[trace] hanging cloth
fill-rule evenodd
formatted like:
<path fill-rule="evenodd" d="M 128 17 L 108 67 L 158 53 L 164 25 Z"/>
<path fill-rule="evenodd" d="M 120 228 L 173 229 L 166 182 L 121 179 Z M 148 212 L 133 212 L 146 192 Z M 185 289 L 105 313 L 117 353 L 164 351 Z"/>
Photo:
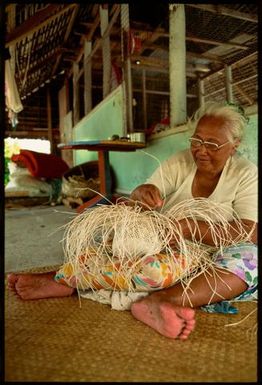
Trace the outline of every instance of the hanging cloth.
<path fill-rule="evenodd" d="M 10 59 L 6 60 L 5 61 L 5 88 L 6 104 L 7 108 L 17 114 L 18 113 L 23 110 L 23 106 L 21 102 L 16 83 L 11 67 Z"/>

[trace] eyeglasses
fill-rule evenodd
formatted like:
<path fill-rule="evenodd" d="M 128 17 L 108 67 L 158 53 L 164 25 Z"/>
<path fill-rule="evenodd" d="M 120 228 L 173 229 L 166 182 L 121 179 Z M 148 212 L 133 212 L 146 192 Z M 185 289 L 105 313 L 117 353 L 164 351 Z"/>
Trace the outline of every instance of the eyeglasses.
<path fill-rule="evenodd" d="M 195 148 L 199 148 L 203 145 L 204 145 L 206 149 L 213 151 L 217 151 L 218 150 L 230 142 L 228 141 L 220 145 L 217 144 L 212 142 L 207 141 L 203 141 L 203 140 L 191 137 L 189 140 L 191 144 L 191 146 Z"/>

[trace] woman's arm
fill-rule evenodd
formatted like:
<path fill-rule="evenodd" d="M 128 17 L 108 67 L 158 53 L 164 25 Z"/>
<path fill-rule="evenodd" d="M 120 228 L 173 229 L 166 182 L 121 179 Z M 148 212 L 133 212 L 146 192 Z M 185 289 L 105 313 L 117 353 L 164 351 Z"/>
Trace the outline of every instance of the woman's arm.
<path fill-rule="evenodd" d="M 250 220 L 243 219 L 237 223 L 233 221 L 229 223 L 227 227 L 217 224 L 213 224 L 213 231 L 209 224 L 203 221 L 195 221 L 191 219 L 184 219 L 177 222 L 177 226 L 178 230 L 182 233 L 185 239 L 192 240 L 193 236 L 195 240 L 196 240 L 212 246 L 216 246 L 215 240 L 223 239 L 223 243 L 230 245 L 233 241 L 238 241 L 241 228 L 246 235 L 249 241 L 255 244 L 257 243 L 257 223 Z"/>

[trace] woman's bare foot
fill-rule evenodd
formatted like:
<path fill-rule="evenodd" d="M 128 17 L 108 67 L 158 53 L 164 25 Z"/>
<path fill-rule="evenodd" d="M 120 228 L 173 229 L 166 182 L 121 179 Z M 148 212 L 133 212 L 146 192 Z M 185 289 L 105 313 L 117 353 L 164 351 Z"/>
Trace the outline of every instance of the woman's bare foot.
<path fill-rule="evenodd" d="M 20 297 L 21 299 L 26 300 L 39 299 L 55 297 L 63 297 L 72 295 L 75 289 L 58 283 L 54 280 L 55 272 L 50 273 L 36 274 L 16 274 L 12 273 L 8 275 L 7 280 L 7 284 L 8 288 Z"/>
<path fill-rule="evenodd" d="M 132 304 L 131 307 L 131 312 L 135 318 L 151 327 L 161 334 L 167 337 L 172 338 L 187 339 L 189 335 L 193 330 L 195 326 L 195 311 L 190 308 L 174 305 L 169 302 L 162 302 L 158 300 L 155 300 L 149 296 L 139 301 Z"/>

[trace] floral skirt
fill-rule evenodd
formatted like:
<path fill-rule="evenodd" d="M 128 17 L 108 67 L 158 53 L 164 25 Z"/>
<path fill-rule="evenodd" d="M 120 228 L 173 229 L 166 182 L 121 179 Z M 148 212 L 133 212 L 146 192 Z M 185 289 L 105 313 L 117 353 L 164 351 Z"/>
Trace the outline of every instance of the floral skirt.
<path fill-rule="evenodd" d="M 225 300 L 201 307 L 202 310 L 212 313 L 214 312 L 229 313 L 237 313 L 237 309 L 231 305 L 231 302 L 257 299 L 258 274 L 257 245 L 246 243 L 245 243 L 234 246 L 230 246 L 224 249 L 222 254 L 220 251 L 214 254 L 214 260 L 217 266 L 233 273 L 247 283 L 247 290 L 231 300 Z"/>
<path fill-rule="evenodd" d="M 108 263 L 97 269 L 95 275 L 87 265 L 86 260 L 78 264 L 77 270 L 72 263 L 68 262 L 63 265 L 56 274 L 55 279 L 58 282 L 72 287 L 76 287 L 83 291 L 91 288 L 97 290 L 104 289 L 108 290 L 129 291 L 131 286 L 133 292 L 147 292 L 164 289 L 174 285 L 181 280 L 185 278 L 185 270 L 188 277 L 190 274 L 189 259 L 179 253 L 174 253 L 174 260 L 171 264 L 170 258 L 163 254 L 158 254 L 144 258 L 135 267 L 130 265 L 130 269 L 126 271 L 125 275 L 119 274 L 118 263 Z M 249 243 L 245 243 L 234 246 L 230 246 L 223 249 L 223 254 L 219 251 L 210 256 L 215 266 L 229 271 L 240 277 L 248 286 L 247 290 L 235 298 L 229 301 L 222 301 L 201 307 L 205 311 L 212 312 L 234 313 L 238 311 L 231 305 L 231 301 L 239 301 L 257 299 L 257 246 Z"/>

